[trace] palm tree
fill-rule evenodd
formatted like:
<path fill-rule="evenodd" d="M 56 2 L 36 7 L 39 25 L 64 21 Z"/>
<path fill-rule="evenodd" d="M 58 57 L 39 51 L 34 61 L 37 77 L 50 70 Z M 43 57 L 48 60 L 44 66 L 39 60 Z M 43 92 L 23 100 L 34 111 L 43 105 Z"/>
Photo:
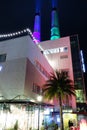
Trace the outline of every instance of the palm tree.
<path fill-rule="evenodd" d="M 72 96 L 73 94 L 75 97 L 75 93 L 74 86 L 72 80 L 70 80 L 67 74 L 65 73 L 67 72 L 54 71 L 56 72 L 51 73 L 50 78 L 50 80 L 49 78 L 43 86 L 43 96 L 49 100 L 53 99 L 55 98 L 59 100 L 60 111 L 60 115 L 61 127 L 60 125 L 61 130 L 64 130 L 63 124 L 63 120 L 62 107 L 62 102 L 64 98 L 64 97 L 68 96 Z"/>

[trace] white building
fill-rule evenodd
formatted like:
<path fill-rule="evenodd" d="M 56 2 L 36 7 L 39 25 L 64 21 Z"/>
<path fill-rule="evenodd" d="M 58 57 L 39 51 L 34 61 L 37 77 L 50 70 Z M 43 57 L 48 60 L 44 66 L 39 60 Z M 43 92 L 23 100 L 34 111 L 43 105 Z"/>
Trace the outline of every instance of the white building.
<path fill-rule="evenodd" d="M 38 93 L 39 95 L 40 93 L 40 88 L 43 84 L 47 78 L 47 77 L 52 70 L 52 69 L 46 59 L 42 54 L 39 49 L 34 43 L 29 35 L 21 37 L 20 37 L 8 40 L 1 41 L 0 44 L 0 67 L 2 68 L 0 72 L 0 96 L 4 96 L 7 99 L 12 99 L 19 95 L 21 95 L 22 97 L 20 98 L 23 98 L 23 95 L 27 96 L 30 100 L 37 100 Z M 35 85 L 39 88 L 34 88 L 35 86 Z M 35 94 L 34 92 L 35 90 Z"/>

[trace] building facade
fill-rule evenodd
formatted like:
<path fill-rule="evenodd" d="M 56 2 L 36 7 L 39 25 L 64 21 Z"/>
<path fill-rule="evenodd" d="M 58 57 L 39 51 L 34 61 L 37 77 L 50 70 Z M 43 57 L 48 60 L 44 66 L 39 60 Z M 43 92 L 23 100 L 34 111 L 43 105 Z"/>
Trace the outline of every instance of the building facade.
<path fill-rule="evenodd" d="M 59 39 L 50 41 L 49 39 L 49 41 L 45 41 L 38 45 L 38 46 L 42 46 L 40 48 L 42 49 L 43 53 L 43 54 L 47 59 L 47 60 L 54 70 L 62 71 L 66 71 L 71 80 L 73 80 L 75 84 L 76 94 L 76 99 L 72 98 L 73 99 L 68 101 L 70 106 L 73 106 L 73 108 L 76 108 L 76 104 L 78 103 L 82 103 L 86 102 L 85 93 L 85 87 L 83 75 L 81 64 L 80 49 L 79 45 L 78 36 L 76 35 L 74 36 L 68 37 L 64 37 Z M 82 98 L 81 96 L 82 94 Z"/>
<path fill-rule="evenodd" d="M 66 72 L 72 81 L 73 80 L 75 84 L 76 96 L 76 98 L 72 96 L 71 98 L 68 98 L 63 101 L 63 107 L 65 111 L 66 107 L 68 111 L 68 109 L 72 109 L 72 111 L 76 111 L 76 110 L 78 106 L 78 109 L 80 104 L 85 103 L 85 95 L 84 82 L 82 70 L 81 66 L 80 51 L 78 39 L 78 36 L 66 37 L 61 38 L 54 40 L 50 40 L 42 42 L 41 41 L 38 45 L 34 43 L 29 35 L 24 36 L 11 39 L 1 41 L 0 44 L 0 94 L 1 110 L 4 115 L 3 117 L 4 119 L 6 115 L 5 115 L 3 110 L 4 106 L 4 102 L 8 107 L 10 103 L 10 107 L 13 114 L 15 109 L 11 108 L 14 106 L 17 112 L 13 115 L 15 121 L 12 122 L 12 125 L 16 125 L 13 123 L 17 121 L 19 122 L 19 127 L 21 127 L 22 120 L 18 119 L 19 114 L 18 116 L 19 111 L 24 112 L 26 116 L 24 121 L 25 125 L 24 126 L 24 130 L 30 128 L 36 129 L 38 126 L 38 102 L 37 97 L 42 94 L 42 87 L 46 80 L 50 78 L 50 73 L 56 70 L 61 71 L 66 71 Z M 51 106 L 52 109 L 54 105 L 54 112 L 58 112 L 59 110 L 58 105 L 58 101 L 56 100 L 48 102 L 44 100 L 42 100 L 40 116 L 41 116 L 40 124 L 39 124 L 42 128 L 44 123 L 46 124 L 48 121 L 48 125 L 53 119 L 52 114 L 51 108 L 49 113 L 46 112 L 45 109 L 48 108 L 47 105 Z M 11 123 L 3 126 L 3 121 L 1 124 L 1 128 L 6 127 L 4 128 L 8 128 L 11 127 Z M 59 120 L 59 114 L 56 114 L 54 121 L 56 122 Z M 10 116 L 10 115 L 9 113 L 9 118 L 12 118 Z M 15 103 L 16 105 L 18 107 L 15 107 Z M 34 123 L 35 119 L 36 121 L 34 125 Z M 43 124 L 43 119 L 45 121 Z M 8 119 L 7 123 L 10 120 Z M 19 104 L 19 108 L 18 106 L 17 104 Z M 66 115 L 64 115 L 65 117 L 66 119 Z M 20 118 L 22 114 L 21 113 Z"/>

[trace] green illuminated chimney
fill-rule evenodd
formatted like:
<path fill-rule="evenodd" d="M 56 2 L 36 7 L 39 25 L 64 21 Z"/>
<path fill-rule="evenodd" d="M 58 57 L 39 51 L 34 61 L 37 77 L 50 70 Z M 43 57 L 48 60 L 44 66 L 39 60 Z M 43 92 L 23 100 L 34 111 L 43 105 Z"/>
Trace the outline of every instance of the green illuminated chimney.
<path fill-rule="evenodd" d="M 51 18 L 51 38 L 49 39 L 53 40 L 61 38 L 60 37 L 60 33 L 59 29 L 58 18 L 56 8 L 54 8 L 52 9 Z"/>

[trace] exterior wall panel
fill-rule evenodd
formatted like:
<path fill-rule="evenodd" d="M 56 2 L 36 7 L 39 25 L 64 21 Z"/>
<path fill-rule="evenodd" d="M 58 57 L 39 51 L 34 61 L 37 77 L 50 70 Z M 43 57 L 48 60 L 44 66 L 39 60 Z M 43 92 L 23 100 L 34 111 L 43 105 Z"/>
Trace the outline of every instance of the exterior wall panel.
<path fill-rule="evenodd" d="M 68 72 L 70 79 L 74 81 L 73 69 L 72 60 L 71 48 L 70 43 L 70 38 L 68 37 L 63 37 L 65 38 L 56 39 L 58 40 L 54 40 L 50 41 L 52 40 L 42 42 L 40 45 L 43 50 L 43 54 L 47 49 L 48 53 L 49 54 L 44 54 L 44 55 L 47 59 L 49 63 L 54 70 L 59 70 L 60 72 L 60 70 L 64 71 L 68 71 Z M 69 105 L 73 107 L 74 108 L 76 108 L 76 101 L 75 96 L 74 98 L 73 95 L 71 100 L 69 100 Z M 53 53 L 52 51 L 52 53 L 50 52 L 54 49 L 58 50 L 59 51 L 55 53 L 55 52 Z M 67 51 L 60 50 L 64 47 L 67 47 Z M 55 101 L 57 107 L 58 104 L 59 103 Z"/>
<path fill-rule="evenodd" d="M 26 59 L 26 70 L 25 83 L 25 87 L 24 92 L 26 96 L 28 96 L 32 101 L 32 99 L 36 100 L 37 103 L 37 98 L 39 94 L 37 92 L 33 92 L 33 86 L 34 84 L 40 87 L 41 89 L 42 87 L 42 86 L 45 82 L 45 80 L 44 75 L 43 77 L 40 73 L 30 61 L 29 59 Z"/>
<path fill-rule="evenodd" d="M 18 95 L 22 95 L 24 94 L 24 90 L 25 74 L 26 66 L 26 62 L 24 61 L 27 61 L 23 58 L 24 59 L 17 59 L 5 62 L 6 63 L 1 63 L 0 65 L 2 65 L 2 71 L 0 73 L 0 96 L 4 96 L 6 99 L 11 99 L 17 96 Z"/>

